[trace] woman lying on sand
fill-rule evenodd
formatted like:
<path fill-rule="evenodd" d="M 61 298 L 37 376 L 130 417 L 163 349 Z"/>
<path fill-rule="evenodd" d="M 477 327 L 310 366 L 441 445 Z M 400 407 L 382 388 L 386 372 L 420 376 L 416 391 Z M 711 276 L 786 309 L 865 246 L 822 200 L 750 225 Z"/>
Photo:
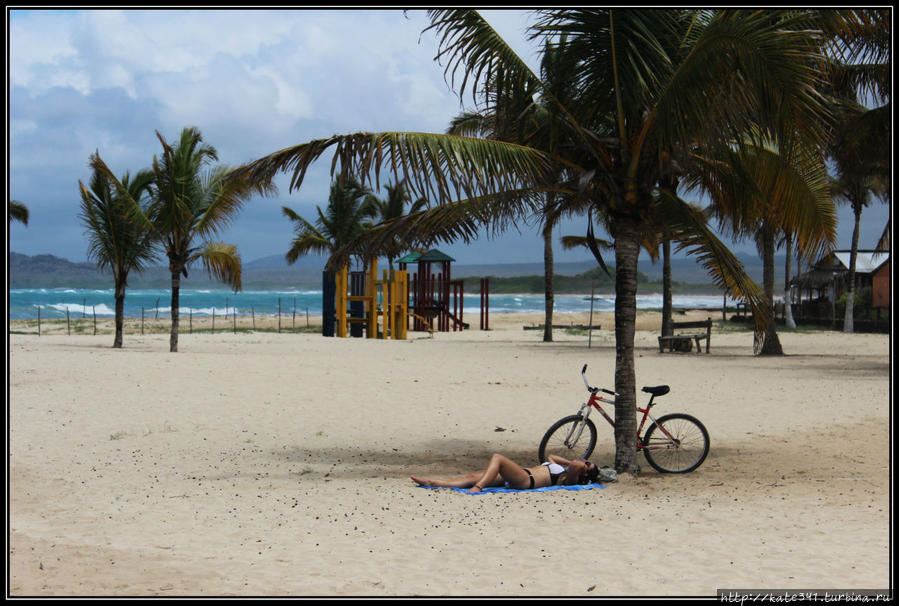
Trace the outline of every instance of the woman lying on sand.
<path fill-rule="evenodd" d="M 474 493 L 482 491 L 484 487 L 506 487 L 514 489 L 530 489 L 558 485 L 588 484 L 596 481 L 599 471 L 596 465 L 586 460 L 569 461 L 561 457 L 549 455 L 550 461 L 539 466 L 527 468 L 520 465 L 503 455 L 495 453 L 491 458 L 486 470 L 471 473 L 462 477 L 443 480 L 433 480 L 411 476 L 412 480 L 421 486 L 438 487 L 470 488 L 469 492 Z"/>

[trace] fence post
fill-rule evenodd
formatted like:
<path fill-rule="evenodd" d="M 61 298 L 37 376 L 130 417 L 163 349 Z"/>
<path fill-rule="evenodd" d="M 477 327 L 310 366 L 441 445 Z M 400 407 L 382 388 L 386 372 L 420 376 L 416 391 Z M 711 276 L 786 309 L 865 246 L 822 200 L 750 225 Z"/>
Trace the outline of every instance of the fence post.
<path fill-rule="evenodd" d="M 143 337 L 144 333 L 144 308 L 145 307 L 141 306 L 141 334 Z"/>
<path fill-rule="evenodd" d="M 254 307 L 251 307 L 251 311 L 252 321 L 253 330 L 255 331 L 256 327 L 255 322 L 255 316 Z"/>
<path fill-rule="evenodd" d="M 233 331 L 235 335 L 236 333 L 236 309 L 237 308 L 233 309 L 233 325 L 234 329 Z"/>
<path fill-rule="evenodd" d="M 594 305 L 595 284 L 591 283 L 591 287 L 590 312 L 588 330 L 588 348 L 592 348 L 592 325 Z M 552 327 L 549 328 L 552 330 Z"/>
<path fill-rule="evenodd" d="M 279 296 L 278 301 L 278 333 L 282 332 L 281 331 L 281 299 Z"/>
<path fill-rule="evenodd" d="M 67 305 L 66 309 L 67 329 L 67 335 L 70 336 L 70 324 L 69 319 L 70 315 L 69 312 L 69 308 Z"/>
<path fill-rule="evenodd" d="M 93 317 L 93 323 L 94 329 L 93 333 L 95 337 L 97 333 L 96 316 L 95 305 L 92 305 Z"/>
<path fill-rule="evenodd" d="M 41 308 L 42 307 L 38 306 L 38 336 L 42 335 L 41 334 Z"/>

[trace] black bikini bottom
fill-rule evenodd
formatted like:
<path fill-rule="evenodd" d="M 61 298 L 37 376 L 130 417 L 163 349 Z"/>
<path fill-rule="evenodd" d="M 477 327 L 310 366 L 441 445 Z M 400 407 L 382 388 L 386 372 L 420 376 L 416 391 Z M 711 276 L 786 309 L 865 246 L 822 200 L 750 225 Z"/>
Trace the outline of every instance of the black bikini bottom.
<path fill-rule="evenodd" d="M 535 483 L 534 478 L 531 471 L 527 468 L 523 468 L 524 471 L 528 474 L 530 483 L 529 489 L 533 489 L 535 487 Z"/>

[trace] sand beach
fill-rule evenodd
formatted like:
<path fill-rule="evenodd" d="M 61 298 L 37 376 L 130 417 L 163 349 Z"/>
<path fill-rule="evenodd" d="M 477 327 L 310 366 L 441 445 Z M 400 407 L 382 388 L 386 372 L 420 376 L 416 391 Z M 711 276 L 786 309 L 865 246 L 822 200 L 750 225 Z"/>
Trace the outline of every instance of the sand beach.
<path fill-rule="evenodd" d="M 555 342 L 543 344 L 541 331 L 522 329 L 542 316 L 491 315 L 491 330 L 412 335 L 405 341 L 324 338 L 319 335 L 269 332 L 182 332 L 176 355 L 168 352 L 168 334 L 126 334 L 124 350 L 112 350 L 112 334 L 67 334 L 62 330 L 20 335 L 17 321 L 10 325 L 8 375 L 8 596 L 15 597 L 80 596 L 498 596 L 713 596 L 720 588 L 885 589 L 891 585 L 890 336 L 814 331 L 782 332 L 783 357 L 753 357 L 750 331 L 714 329 L 710 354 L 657 352 L 658 313 L 640 312 L 636 342 L 637 385 L 671 385 L 655 412 L 685 412 L 702 419 L 712 437 L 709 457 L 697 471 L 682 475 L 657 474 L 640 456 L 642 472 L 596 490 L 478 495 L 418 488 L 408 476 L 449 476 L 482 467 L 494 451 L 536 465 L 538 441 L 553 421 L 576 411 L 585 394 L 579 371 L 586 362 L 591 383 L 612 388 L 615 358 L 612 314 L 598 318 L 601 329 L 587 332 L 555 330 Z M 612 464 L 612 429 L 601 425 L 596 463 Z M 565 316 L 559 323 L 581 324 L 586 318 Z"/>

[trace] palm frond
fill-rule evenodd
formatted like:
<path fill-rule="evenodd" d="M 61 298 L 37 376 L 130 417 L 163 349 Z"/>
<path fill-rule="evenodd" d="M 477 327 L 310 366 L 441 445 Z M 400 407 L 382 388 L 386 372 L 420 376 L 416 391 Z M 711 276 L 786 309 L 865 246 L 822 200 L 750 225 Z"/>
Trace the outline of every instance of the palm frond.
<path fill-rule="evenodd" d="M 196 258 L 200 259 L 204 267 L 209 274 L 232 287 L 236 293 L 242 288 L 242 264 L 236 246 L 220 242 L 210 242 L 194 254 Z"/>
<path fill-rule="evenodd" d="M 451 87 L 455 88 L 459 76 L 458 93 L 461 98 L 469 87 L 475 104 L 495 96 L 503 96 L 508 91 L 539 87 L 540 80 L 517 54 L 476 10 L 460 9 L 440 9 L 427 12 L 432 23 L 424 31 L 435 30 L 439 38 L 439 50 L 435 60 L 446 60 L 445 74 Z"/>
<path fill-rule="evenodd" d="M 510 143 L 449 135 L 401 132 L 383 132 L 333 136 L 290 147 L 235 169 L 233 176 L 255 182 L 267 182 L 280 172 L 292 172 L 290 191 L 300 187 L 310 166 L 327 151 L 333 151 L 331 175 L 339 173 L 358 175 L 363 184 L 373 175 L 375 187 L 380 189 L 380 173 L 382 169 L 390 170 L 395 180 L 404 179 L 413 193 L 440 203 L 492 194 L 538 182 L 546 163 L 545 154 L 531 148 Z"/>
<path fill-rule="evenodd" d="M 819 151 L 794 139 L 792 153 L 783 153 L 778 145 L 767 142 L 762 145 L 747 145 L 739 150 L 732 150 L 719 162 L 701 159 L 703 189 L 709 193 L 719 217 L 726 218 L 735 236 L 754 235 L 762 222 L 776 231 L 787 231 L 796 236 L 797 247 L 804 257 L 812 258 L 830 248 L 835 240 L 837 220 L 825 166 Z"/>
<path fill-rule="evenodd" d="M 255 195 L 268 196 L 278 192 L 276 186 L 268 181 L 253 183 L 245 179 L 231 178 L 231 169 L 225 165 L 217 165 L 200 176 L 199 199 L 197 208 L 200 212 L 195 224 L 196 232 L 204 239 L 227 227 L 234 219 L 245 203 Z"/>
<path fill-rule="evenodd" d="M 657 209 L 677 245 L 676 251 L 687 250 L 689 254 L 696 256 L 698 261 L 709 273 L 716 285 L 733 298 L 744 300 L 752 311 L 757 338 L 763 336 L 774 311 L 757 284 L 747 275 L 741 262 L 714 233 L 709 226 L 705 212 L 701 209 L 684 201 L 668 190 L 660 190 L 656 199 Z"/>
<path fill-rule="evenodd" d="M 16 200 L 8 200 L 8 221 L 10 222 L 14 220 L 18 221 L 27 226 L 29 218 L 29 210 L 25 204 Z"/>
<path fill-rule="evenodd" d="M 449 243 L 458 242 L 468 243 L 478 238 L 480 232 L 486 229 L 488 237 L 503 231 L 508 227 L 539 212 L 539 201 L 533 189 L 528 188 L 453 202 L 407 214 L 373 227 L 361 234 L 350 243 L 336 250 L 328 267 L 338 267 L 351 255 L 368 256 L 385 254 L 385 251 L 408 250 L 418 247 L 427 248 L 441 242 Z"/>

